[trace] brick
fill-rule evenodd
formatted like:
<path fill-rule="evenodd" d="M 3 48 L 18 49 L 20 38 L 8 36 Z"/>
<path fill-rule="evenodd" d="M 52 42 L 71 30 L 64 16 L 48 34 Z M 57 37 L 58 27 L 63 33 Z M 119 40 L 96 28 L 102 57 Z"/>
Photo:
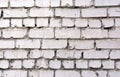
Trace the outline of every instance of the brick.
<path fill-rule="evenodd" d="M 83 57 L 83 58 L 88 59 L 108 59 L 109 57 L 109 51 L 107 50 L 95 51 L 97 50 L 86 50 L 85 52 L 84 50 Z"/>
<path fill-rule="evenodd" d="M 3 76 L 6 77 L 17 77 L 15 76 L 20 77 L 27 77 L 27 71 L 23 70 L 6 70 L 3 72 Z"/>
<path fill-rule="evenodd" d="M 62 6 L 66 7 L 67 5 L 67 7 L 72 6 L 73 6 L 73 0 L 61 0 L 61 6 Z"/>
<path fill-rule="evenodd" d="M 86 60 L 76 60 L 76 68 L 79 69 L 88 69 L 88 61 Z"/>
<path fill-rule="evenodd" d="M 80 29 L 74 28 L 60 28 L 62 29 L 56 28 L 55 31 L 55 37 L 58 38 L 80 38 Z"/>
<path fill-rule="evenodd" d="M 54 76 L 54 71 L 50 70 L 31 70 L 33 71 L 29 71 L 29 77 L 49 77 L 47 76 L 52 77 Z"/>
<path fill-rule="evenodd" d="M 41 9 L 35 8 L 31 8 L 29 14 L 30 17 L 52 17 L 53 15 L 53 10 L 48 8 L 39 8 Z"/>
<path fill-rule="evenodd" d="M 26 27 L 35 27 L 35 19 L 30 19 L 28 18 L 23 20 L 23 25 Z"/>
<path fill-rule="evenodd" d="M 11 64 L 10 62 L 10 67 L 13 69 L 18 69 L 22 68 L 22 61 L 20 60 L 12 60 Z"/>
<path fill-rule="evenodd" d="M 27 33 L 27 29 L 19 29 L 16 28 L 12 29 L 3 29 L 2 32 L 3 33 L 2 36 L 4 38 L 24 38 Z"/>
<path fill-rule="evenodd" d="M 61 19 L 56 18 L 52 18 L 51 17 L 49 26 L 52 27 L 61 27 Z"/>
<path fill-rule="evenodd" d="M 27 13 L 27 9 L 4 9 L 3 12 L 4 12 L 3 15 L 4 18 L 24 18 L 28 16 Z"/>
<path fill-rule="evenodd" d="M 0 0 L 0 8 L 7 7 L 8 7 L 9 0 Z"/>
<path fill-rule="evenodd" d="M 75 0 L 75 6 L 82 7 L 89 7 L 93 5 L 93 0 Z"/>
<path fill-rule="evenodd" d="M 22 19 L 11 19 L 11 27 L 22 27 Z"/>
<path fill-rule="evenodd" d="M 94 28 L 100 28 L 101 26 L 101 21 L 98 19 L 89 19 L 89 27 Z"/>
<path fill-rule="evenodd" d="M 120 17 L 120 12 L 119 14 L 120 8 L 110 8 L 109 7 L 108 12 L 109 17 Z"/>
<path fill-rule="evenodd" d="M 106 17 L 107 15 L 107 9 L 105 8 L 88 8 L 86 9 L 82 9 L 82 17 Z"/>
<path fill-rule="evenodd" d="M 42 40 L 42 49 L 60 49 L 58 48 L 62 49 L 60 48 L 66 48 L 67 44 L 67 40 L 60 40 L 50 39 L 52 40 L 47 39 L 46 40 Z M 53 44 L 53 42 L 54 42 L 54 43 Z"/>
<path fill-rule="evenodd" d="M 27 58 L 28 51 L 22 50 L 5 50 L 4 53 L 4 58 L 7 59 L 23 59 Z"/>
<path fill-rule="evenodd" d="M 55 73 L 55 77 L 80 77 L 80 73 L 77 71 L 72 70 L 74 71 L 71 70 L 57 70 Z"/>
<path fill-rule="evenodd" d="M 103 70 L 104 69 L 114 69 L 114 61 L 108 60 L 106 61 L 102 61 Z"/>
<path fill-rule="evenodd" d="M 35 63 L 35 60 L 23 60 L 23 67 L 26 68 L 33 68 Z"/>
<path fill-rule="evenodd" d="M 49 63 L 49 67 L 52 69 L 60 69 L 61 67 L 61 61 L 57 60 L 50 60 Z"/>
<path fill-rule="evenodd" d="M 36 62 L 36 68 L 48 68 L 48 60 L 42 59 L 38 59 Z"/>
<path fill-rule="evenodd" d="M 112 50 L 110 54 L 110 58 L 113 59 L 120 59 L 120 54 L 119 56 L 120 52 L 119 50 Z"/>
<path fill-rule="evenodd" d="M 36 0 L 35 3 L 37 7 L 49 7 L 50 5 L 50 0 Z"/>
<path fill-rule="evenodd" d="M 62 19 L 62 26 L 65 27 L 73 27 L 74 25 L 74 19 L 64 19 L 66 18 Z"/>
<path fill-rule="evenodd" d="M 89 63 L 89 67 L 92 68 L 101 68 L 101 61 L 99 60 L 90 60 Z"/>
<path fill-rule="evenodd" d="M 119 61 L 115 63 L 116 68 L 119 69 L 120 69 L 120 61 Z"/>
<path fill-rule="evenodd" d="M 36 39 L 30 40 L 32 39 L 20 39 L 22 40 L 18 39 L 20 40 L 16 40 L 16 48 L 40 48 L 41 44 L 40 43 L 41 40 Z"/>
<path fill-rule="evenodd" d="M 69 48 L 72 49 L 93 49 L 94 47 L 94 41 L 92 40 L 69 40 Z"/>
<path fill-rule="evenodd" d="M 108 6 L 118 6 L 120 4 L 120 0 L 95 0 L 95 6 L 99 7 Z"/>
<path fill-rule="evenodd" d="M 36 21 L 37 27 L 48 27 L 48 18 L 37 18 Z"/>
<path fill-rule="evenodd" d="M 55 11 L 55 16 L 58 17 L 65 17 L 72 18 L 76 18 L 80 17 L 80 9 L 70 9 L 64 8 L 66 9 L 56 8 Z M 72 12 L 71 13 L 71 11 L 72 11 Z"/>
<path fill-rule="evenodd" d="M 102 19 L 102 24 L 105 28 L 109 27 L 107 28 L 112 27 L 114 26 L 114 20 L 112 19 Z"/>
<path fill-rule="evenodd" d="M 109 71 L 108 74 L 109 77 L 120 77 L 120 71 Z"/>
<path fill-rule="evenodd" d="M 3 19 L 5 20 L 1 19 L 0 22 L 1 25 L 0 28 L 3 28 L 10 27 L 10 21 L 7 19 Z"/>
<path fill-rule="evenodd" d="M 120 20 L 118 17 L 116 20 L 115 18 L 115 26 L 118 27 L 120 26 L 120 22 L 119 24 Z"/>
<path fill-rule="evenodd" d="M 116 29 L 109 30 L 109 38 L 120 38 L 120 28 L 114 28 Z"/>
<path fill-rule="evenodd" d="M 32 38 L 53 38 L 54 36 L 54 32 L 53 28 L 41 28 L 37 29 L 39 28 L 33 28 L 35 29 L 30 29 L 29 32 L 29 37 Z"/>
<path fill-rule="evenodd" d="M 4 57 L 4 51 L 0 51 L 0 59 Z"/>
<path fill-rule="evenodd" d="M 51 2 L 50 6 L 51 4 L 51 7 L 59 7 L 60 5 L 60 0 L 51 0 L 50 4 Z"/>
<path fill-rule="evenodd" d="M 3 69 L 7 69 L 9 66 L 9 61 L 7 60 L 0 60 L 0 68 Z"/>
<path fill-rule="evenodd" d="M 108 31 L 107 30 L 95 29 L 90 29 L 86 28 L 88 29 L 82 30 L 82 37 L 85 38 L 107 38 L 108 36 Z"/>
<path fill-rule="evenodd" d="M 73 69 L 74 67 L 74 61 L 72 61 L 64 60 L 62 63 L 63 67 L 66 69 Z"/>
<path fill-rule="evenodd" d="M 118 39 L 110 39 L 112 40 L 108 39 L 106 40 L 96 40 L 96 47 L 102 49 L 119 49 L 120 47 L 120 43 L 117 42 L 120 42 L 120 40 Z"/>
<path fill-rule="evenodd" d="M 87 19 L 75 19 L 75 26 L 78 27 L 87 27 L 88 26 L 88 22 Z"/>

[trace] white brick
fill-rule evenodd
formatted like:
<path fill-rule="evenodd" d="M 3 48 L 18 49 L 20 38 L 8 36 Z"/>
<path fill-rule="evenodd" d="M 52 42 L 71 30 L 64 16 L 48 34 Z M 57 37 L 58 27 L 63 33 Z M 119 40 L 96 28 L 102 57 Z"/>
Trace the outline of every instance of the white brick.
<path fill-rule="evenodd" d="M 14 69 L 18 69 L 22 68 L 22 61 L 18 60 L 14 60 L 10 63 L 10 67 Z"/>
<path fill-rule="evenodd" d="M 79 72 L 78 71 L 66 70 L 57 70 L 55 73 L 55 77 L 81 77 Z"/>
<path fill-rule="evenodd" d="M 108 60 L 106 61 L 102 61 L 103 69 L 114 69 L 114 61 Z"/>
<path fill-rule="evenodd" d="M 51 77 L 54 77 L 54 71 L 48 70 L 33 70 L 29 72 L 29 77 L 49 77 L 47 76 Z"/>
<path fill-rule="evenodd" d="M 3 72 L 4 76 L 5 77 L 27 77 L 27 71 L 23 70 L 6 70 Z"/>
<path fill-rule="evenodd" d="M 119 14 L 120 8 L 110 8 L 109 7 L 108 12 L 109 17 L 120 17 L 120 12 Z"/>
<path fill-rule="evenodd" d="M 0 51 L 0 59 L 4 57 L 4 51 Z"/>
<path fill-rule="evenodd" d="M 86 60 L 77 60 L 76 63 L 76 68 L 79 69 L 88 69 L 88 61 Z"/>
<path fill-rule="evenodd" d="M 37 60 L 36 64 L 36 68 L 48 68 L 48 60 L 42 59 L 38 59 L 40 60 Z"/>
<path fill-rule="evenodd" d="M 0 7 L 8 7 L 9 0 L 0 0 Z"/>
<path fill-rule="evenodd" d="M 90 29 L 86 28 L 88 29 L 82 30 L 82 37 L 85 38 L 107 38 L 108 36 L 108 31 L 107 30 L 95 29 Z"/>
<path fill-rule="evenodd" d="M 47 27 L 48 25 L 48 18 L 37 18 L 36 21 L 37 27 Z"/>
<path fill-rule="evenodd" d="M 107 50 L 98 51 L 92 50 L 86 50 L 85 52 L 84 50 L 83 57 L 86 59 L 107 59 L 109 56 L 109 51 Z"/>
<path fill-rule="evenodd" d="M 116 65 L 115 65 L 117 69 L 120 69 L 120 61 L 116 62 Z"/>
<path fill-rule="evenodd" d="M 75 22 L 75 26 L 78 27 L 87 27 L 88 26 L 88 22 L 87 19 L 76 19 Z"/>
<path fill-rule="evenodd" d="M 120 59 L 120 51 L 118 50 L 113 50 L 112 52 L 111 50 L 110 57 L 112 59 Z M 118 42 L 117 41 L 117 43 L 118 43 Z M 120 46 L 120 45 L 119 44 L 119 46 Z"/>
<path fill-rule="evenodd" d="M 26 68 L 33 68 L 35 63 L 35 60 L 23 60 L 23 67 Z"/>
<path fill-rule="evenodd" d="M 22 27 L 22 19 L 11 19 L 11 27 Z"/>
<path fill-rule="evenodd" d="M 49 61 L 49 67 L 53 69 L 60 69 L 61 67 L 61 61 L 57 60 L 53 60 Z"/>
<path fill-rule="evenodd" d="M 90 60 L 89 63 L 89 67 L 92 68 L 101 68 L 101 61 L 97 60 Z"/>
<path fill-rule="evenodd" d="M 10 27 L 10 20 L 6 19 L 2 20 L 4 19 L 0 19 L 0 24 L 1 24 L 0 28 Z"/>
<path fill-rule="evenodd" d="M 75 49 L 73 48 L 78 49 L 93 49 L 94 47 L 94 41 L 92 40 L 71 40 L 70 39 L 69 44 L 70 49 Z"/>
<path fill-rule="evenodd" d="M 23 25 L 26 27 L 35 27 L 35 19 L 32 19 L 28 18 L 23 20 Z"/>
<path fill-rule="evenodd" d="M 58 38 L 80 38 L 80 29 L 74 28 L 60 28 L 62 29 L 56 28 L 55 31 L 55 37 Z"/>
<path fill-rule="evenodd" d="M 120 71 L 109 71 L 108 74 L 109 77 L 120 77 Z"/>
<path fill-rule="evenodd" d="M 4 72 L 0 71 L 0 76 L 3 77 L 3 73 Z"/>
<path fill-rule="evenodd" d="M 49 7 L 50 5 L 50 0 L 36 0 L 35 2 L 36 6 L 41 7 Z"/>
<path fill-rule="evenodd" d="M 61 6 L 65 6 L 70 7 L 68 6 L 73 6 L 73 0 L 61 0 Z"/>
<path fill-rule="evenodd" d="M 55 55 L 54 51 L 52 50 L 43 50 L 44 55 L 42 56 L 45 58 L 47 58 L 52 59 Z"/>
<path fill-rule="evenodd" d="M 50 4 L 51 2 L 51 7 L 59 7 L 60 5 L 60 0 L 51 0 Z"/>
<path fill-rule="evenodd" d="M 97 40 L 96 42 L 96 46 L 97 48 L 106 49 L 119 49 L 120 47 L 120 42 L 119 44 L 120 40 L 118 39 L 110 39 L 112 40 L 108 39 L 106 40 Z"/>
<path fill-rule="evenodd" d="M 66 18 L 62 19 L 62 26 L 67 27 L 73 27 L 74 25 L 74 19 L 64 19 Z"/>
<path fill-rule="evenodd" d="M 118 27 L 120 26 L 120 22 L 119 24 L 120 20 L 118 17 L 116 20 L 115 18 L 115 26 Z"/>
<path fill-rule="evenodd" d="M 4 53 L 4 57 L 7 59 L 22 59 L 27 58 L 28 51 L 22 50 L 5 50 Z"/>
<path fill-rule="evenodd" d="M 52 27 L 61 27 L 61 19 L 53 18 L 52 19 L 51 17 L 49 26 Z"/>
<path fill-rule="evenodd" d="M 43 28 L 37 29 L 39 28 L 33 28 L 35 29 L 30 29 L 29 33 L 29 37 L 32 38 L 53 38 L 54 36 L 54 32 L 53 28 Z"/>
<path fill-rule="evenodd" d="M 89 19 L 89 27 L 94 28 L 100 28 L 101 26 L 101 21 L 97 19 Z"/>
<path fill-rule="evenodd" d="M 114 25 L 114 20 L 112 19 L 102 19 L 102 25 L 105 27 L 113 27 Z"/>
<path fill-rule="evenodd" d="M 27 9 L 4 9 L 3 12 L 4 12 L 3 15 L 4 18 L 23 18 L 28 16 L 27 13 Z"/>
<path fill-rule="evenodd" d="M 75 6 L 84 7 L 88 7 L 93 5 L 93 0 L 75 0 Z"/>
<path fill-rule="evenodd" d="M 42 48 L 45 49 L 53 49 L 66 48 L 67 44 L 67 40 L 58 40 L 50 39 L 52 40 L 47 39 L 45 40 L 43 40 L 42 43 Z"/>
<path fill-rule="evenodd" d="M 9 66 L 9 61 L 7 60 L 0 60 L 0 68 L 3 69 L 7 69 Z"/>
<path fill-rule="evenodd" d="M 55 16 L 60 17 L 66 17 L 75 18 L 80 17 L 80 9 L 70 9 L 64 8 L 66 9 L 56 8 L 55 11 Z M 71 13 L 71 11 L 72 11 L 72 12 Z"/>
<path fill-rule="evenodd" d="M 30 11 L 29 16 L 32 17 L 52 17 L 53 15 L 53 10 L 48 8 L 38 8 L 40 9 L 36 8 L 31 8 Z"/>
<path fill-rule="evenodd" d="M 74 67 L 74 61 L 69 61 L 71 60 L 67 61 L 69 60 L 64 60 L 62 63 L 63 67 L 66 69 L 73 69 Z"/>
<path fill-rule="evenodd" d="M 103 7 L 104 6 L 118 6 L 120 4 L 120 0 L 95 0 L 95 6 L 99 6 Z"/>
<path fill-rule="evenodd" d="M 16 28 L 12 29 L 3 29 L 2 32 L 3 33 L 2 36 L 4 38 L 24 38 L 27 32 L 27 29 L 19 29 Z"/>
<path fill-rule="evenodd" d="M 120 28 L 117 28 L 109 30 L 109 38 L 120 38 Z"/>
<path fill-rule="evenodd" d="M 87 9 L 82 9 L 82 17 L 106 17 L 107 15 L 107 9 L 105 8 L 89 8 Z"/>
<path fill-rule="evenodd" d="M 15 48 L 15 41 L 13 40 L 0 40 L 0 48 L 3 49 L 1 48 L 5 49 L 4 48 L 8 49 L 11 48 Z"/>
<path fill-rule="evenodd" d="M 16 48 L 40 48 L 41 44 L 40 45 L 40 40 L 36 39 L 31 39 L 33 40 L 29 39 L 22 39 L 20 40 L 16 40 Z"/>

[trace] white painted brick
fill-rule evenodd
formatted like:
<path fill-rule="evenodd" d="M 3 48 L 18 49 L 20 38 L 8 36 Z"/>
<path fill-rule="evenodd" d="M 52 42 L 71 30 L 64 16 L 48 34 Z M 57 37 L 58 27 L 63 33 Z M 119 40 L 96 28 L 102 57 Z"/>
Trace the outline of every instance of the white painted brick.
<path fill-rule="evenodd" d="M 0 59 L 4 57 L 4 51 L 0 51 Z"/>
<path fill-rule="evenodd" d="M 0 60 L 0 68 L 3 69 L 7 69 L 9 66 L 9 61 L 7 60 Z"/>
<path fill-rule="evenodd" d="M 52 19 L 51 17 L 49 26 L 52 27 L 61 27 L 61 19 L 53 18 Z"/>
<path fill-rule="evenodd" d="M 27 58 L 28 51 L 22 50 L 5 50 L 4 53 L 4 57 L 7 59 L 23 59 Z"/>
<path fill-rule="evenodd" d="M 11 19 L 11 27 L 22 27 L 22 19 Z"/>
<path fill-rule="evenodd" d="M 102 61 L 103 69 L 114 69 L 114 61 L 108 60 L 106 61 Z"/>
<path fill-rule="evenodd" d="M 5 77 L 27 77 L 27 71 L 23 70 L 6 70 L 3 72 L 4 76 Z"/>
<path fill-rule="evenodd" d="M 50 5 L 50 0 L 36 0 L 35 2 L 36 6 L 41 7 L 49 7 Z"/>
<path fill-rule="evenodd" d="M 47 27 L 48 25 L 48 18 L 37 18 L 36 21 L 37 27 Z"/>
<path fill-rule="evenodd" d="M 65 59 L 62 63 L 63 67 L 66 69 L 73 69 L 74 67 L 74 61 L 66 60 Z"/>
<path fill-rule="evenodd" d="M 46 40 L 42 40 L 42 48 L 45 49 L 53 49 L 66 48 L 67 44 L 67 40 L 58 40 L 50 39 L 52 40 L 47 39 Z"/>
<path fill-rule="evenodd" d="M 38 8 L 40 9 L 36 8 L 31 8 L 29 14 L 30 17 L 52 17 L 53 15 L 53 10 L 48 8 Z"/>
<path fill-rule="evenodd" d="M 10 63 L 10 67 L 14 69 L 18 69 L 22 68 L 22 61 L 18 60 L 14 60 Z"/>
<path fill-rule="evenodd" d="M 10 27 L 10 20 L 8 19 L 3 19 L 5 20 L 1 19 L 0 20 L 0 24 L 1 24 L 0 28 Z"/>
<path fill-rule="evenodd" d="M 8 7 L 9 0 L 0 0 L 0 8 L 3 7 Z"/>
<path fill-rule="evenodd" d="M 80 17 L 80 9 L 70 9 L 64 8 L 66 9 L 56 8 L 55 11 L 55 16 L 60 17 L 66 17 L 75 18 Z M 71 11 L 72 11 L 72 12 L 71 13 Z"/>
<path fill-rule="evenodd" d="M 86 50 L 85 52 L 84 50 L 83 57 L 86 59 L 107 59 L 109 56 L 109 51 L 107 50 L 95 51 L 97 50 Z"/>
<path fill-rule="evenodd" d="M 120 71 L 109 71 L 108 74 L 109 77 L 120 77 Z"/>
<path fill-rule="evenodd" d="M 74 28 L 63 28 L 59 29 L 61 28 L 56 28 L 55 31 L 55 37 L 58 38 L 80 38 L 80 29 Z"/>
<path fill-rule="evenodd" d="M 0 76 L 3 77 L 3 73 L 4 72 L 0 71 Z"/>
<path fill-rule="evenodd" d="M 0 40 L 0 47 L 1 49 L 4 48 L 2 49 L 7 48 L 5 49 L 15 48 L 15 41 L 13 40 Z"/>
<path fill-rule="evenodd" d="M 61 61 L 57 60 L 50 60 L 49 63 L 49 67 L 53 69 L 60 69 L 61 67 Z"/>
<path fill-rule="evenodd" d="M 93 49 L 94 47 L 94 41 L 92 40 L 71 40 L 70 39 L 69 44 L 70 49 L 75 49 L 73 48 L 78 49 Z"/>
<path fill-rule="evenodd" d="M 94 28 L 100 28 L 101 26 L 101 21 L 98 19 L 89 19 L 89 27 Z"/>
<path fill-rule="evenodd" d="M 120 28 L 114 28 L 116 29 L 109 30 L 109 38 L 120 38 Z"/>
<path fill-rule="evenodd" d="M 113 27 L 114 25 L 114 20 L 112 19 L 102 19 L 102 25 L 105 27 Z"/>
<path fill-rule="evenodd" d="M 120 51 L 118 50 L 112 50 L 110 54 L 110 58 L 113 59 L 120 59 Z M 117 41 L 117 43 L 118 43 L 118 42 Z M 119 46 L 120 46 L 120 45 L 119 44 Z"/>
<path fill-rule="evenodd" d="M 75 0 L 75 6 L 84 7 L 88 7 L 93 5 L 93 0 Z"/>
<path fill-rule="evenodd" d="M 42 51 L 38 50 L 31 50 L 29 56 L 31 58 L 38 58 L 42 57 L 43 54 Z M 41 55 L 41 53 L 42 53 L 42 54 Z"/>
<path fill-rule="evenodd" d="M 89 67 L 92 68 L 101 68 L 101 61 L 99 60 L 90 60 L 89 63 Z"/>
<path fill-rule="evenodd" d="M 37 60 L 36 64 L 36 68 L 48 68 L 48 60 L 42 59 L 38 59 L 40 60 Z"/>
<path fill-rule="evenodd" d="M 22 39 L 20 40 L 16 40 L 16 48 L 40 48 L 41 44 L 40 43 L 41 40 L 35 39 L 30 40 L 32 39 Z"/>
<path fill-rule="evenodd" d="M 26 68 L 33 68 L 35 63 L 35 60 L 23 60 L 23 67 Z"/>
<path fill-rule="evenodd" d="M 119 24 L 120 20 L 120 18 L 116 18 L 118 19 L 115 19 L 115 26 L 118 27 L 120 26 L 120 22 Z"/>
<path fill-rule="evenodd" d="M 73 0 L 61 0 L 61 6 L 66 6 L 64 7 L 68 6 L 66 7 L 73 6 Z"/>
<path fill-rule="evenodd" d="M 50 70 L 31 70 L 33 71 L 29 71 L 29 77 L 49 77 L 47 76 L 51 77 L 54 77 L 54 71 Z"/>
<path fill-rule="evenodd" d="M 81 77 L 79 72 L 78 71 L 70 70 L 57 70 L 55 73 L 55 77 Z"/>
<path fill-rule="evenodd" d="M 120 42 L 119 44 L 120 40 L 118 39 L 110 39 L 112 40 L 108 39 L 106 40 L 96 40 L 96 46 L 97 48 L 106 49 L 119 49 L 120 47 Z"/>
<path fill-rule="evenodd" d="M 35 19 L 32 19 L 28 18 L 23 20 L 23 25 L 26 27 L 35 27 Z"/>
<path fill-rule="evenodd" d="M 73 27 L 74 25 L 74 19 L 64 19 L 66 18 L 62 19 L 62 26 L 67 27 Z"/>
<path fill-rule="evenodd" d="M 116 62 L 116 65 L 115 65 L 117 69 L 120 69 L 120 61 Z"/>
<path fill-rule="evenodd" d="M 13 29 L 3 29 L 2 32 L 2 37 L 5 38 L 24 38 L 27 33 L 27 29 L 19 29 L 15 28 Z"/>
<path fill-rule="evenodd" d="M 51 7 L 59 7 L 60 5 L 60 0 L 51 0 L 50 4 L 51 2 Z"/>
<path fill-rule="evenodd" d="M 27 13 L 27 9 L 4 9 L 3 12 L 4 12 L 3 15 L 4 18 L 23 18 L 28 16 Z"/>
<path fill-rule="evenodd" d="M 120 0 L 95 0 L 95 6 L 99 6 L 103 7 L 104 6 L 118 6 L 120 4 Z"/>
<path fill-rule="evenodd" d="M 88 69 L 88 61 L 86 60 L 76 60 L 76 68 L 79 69 Z"/>
<path fill-rule="evenodd" d="M 40 29 L 36 28 L 32 28 L 34 29 L 30 29 L 29 33 L 29 37 L 32 38 L 53 38 L 54 36 L 54 32 L 53 28 L 38 28 Z"/>
<path fill-rule="evenodd" d="M 88 26 L 88 22 L 87 19 L 76 19 L 75 22 L 75 26 L 78 27 L 87 27 Z"/>
<path fill-rule="evenodd" d="M 95 29 L 90 29 L 86 28 L 88 29 L 82 30 L 82 37 L 85 38 L 107 38 L 108 36 L 108 31 L 107 30 Z"/>
<path fill-rule="evenodd" d="M 107 9 L 105 8 L 88 8 L 86 9 L 82 9 L 82 17 L 106 17 L 107 15 Z"/>
<path fill-rule="evenodd" d="M 110 8 L 109 7 L 108 12 L 109 17 L 120 17 L 120 12 L 119 14 L 120 8 Z"/>
<path fill-rule="evenodd" d="M 55 55 L 55 54 L 54 50 L 43 50 L 43 54 L 44 52 L 43 57 L 45 58 L 52 59 Z"/>

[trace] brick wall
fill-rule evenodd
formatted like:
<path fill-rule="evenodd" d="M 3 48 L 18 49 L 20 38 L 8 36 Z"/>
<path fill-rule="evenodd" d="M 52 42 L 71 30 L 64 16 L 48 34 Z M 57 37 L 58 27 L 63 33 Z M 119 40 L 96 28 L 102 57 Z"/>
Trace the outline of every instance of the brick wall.
<path fill-rule="evenodd" d="M 120 77 L 120 0 L 0 0 L 0 77 Z"/>

